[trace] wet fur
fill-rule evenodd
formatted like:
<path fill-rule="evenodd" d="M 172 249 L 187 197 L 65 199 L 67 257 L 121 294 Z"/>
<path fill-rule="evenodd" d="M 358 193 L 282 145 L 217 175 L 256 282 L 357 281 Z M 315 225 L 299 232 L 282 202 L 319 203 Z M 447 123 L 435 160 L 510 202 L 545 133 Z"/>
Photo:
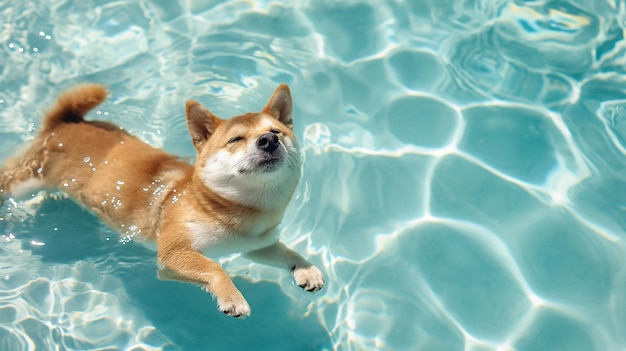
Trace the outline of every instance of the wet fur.
<path fill-rule="evenodd" d="M 324 284 L 321 272 L 299 255 L 277 240 L 277 227 L 299 180 L 300 164 L 291 116 L 291 97 L 287 85 L 279 86 L 262 111 L 222 120 L 192 99 L 186 103 L 187 125 L 197 153 L 195 166 L 148 145 L 111 123 L 99 121 L 85 121 L 82 116 L 106 99 L 107 93 L 103 86 L 90 84 L 78 87 L 63 94 L 46 115 L 40 134 L 22 153 L 7 161 L 0 170 L 0 194 L 3 198 L 26 196 L 37 188 L 62 189 L 72 198 L 95 213 L 115 230 L 145 240 L 156 241 L 158 261 L 162 267 L 158 277 L 198 283 L 216 297 L 219 310 L 236 318 L 250 315 L 250 306 L 223 269 L 204 255 L 242 252 L 249 258 L 262 263 L 291 270 L 297 285 L 308 291 L 318 291 Z M 261 150 L 258 141 L 264 134 L 278 136 L 278 148 L 270 153 Z"/>

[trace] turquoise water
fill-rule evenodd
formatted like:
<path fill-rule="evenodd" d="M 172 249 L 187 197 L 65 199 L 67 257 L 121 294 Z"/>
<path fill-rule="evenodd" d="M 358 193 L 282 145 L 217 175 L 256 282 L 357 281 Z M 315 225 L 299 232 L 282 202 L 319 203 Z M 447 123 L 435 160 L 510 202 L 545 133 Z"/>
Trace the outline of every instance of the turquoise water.
<path fill-rule="evenodd" d="M 62 89 L 87 81 L 106 84 L 113 95 L 90 116 L 116 122 L 151 144 L 190 158 L 195 154 L 184 124 L 184 100 L 194 97 L 222 117 L 260 109 L 279 82 L 290 83 L 294 100 L 296 130 L 305 160 L 303 178 L 283 222 L 281 238 L 321 268 L 328 285 L 313 297 L 299 290 L 286 273 L 256 265 L 236 256 L 221 261 L 253 308 L 252 317 L 242 321 L 220 315 L 209 295 L 191 285 L 157 280 L 154 253 L 135 243 L 120 243 L 118 235 L 61 194 L 40 194 L 28 201 L 6 203 L 0 215 L 0 350 L 242 350 L 411 350 L 532 351 L 539 350 L 626 350 L 626 41 L 626 5 L 613 1 L 406 0 L 312 1 L 108 1 L 60 0 L 33 3 L 14 0 L 0 0 L 0 159 L 6 158 L 36 133 L 42 113 Z"/>

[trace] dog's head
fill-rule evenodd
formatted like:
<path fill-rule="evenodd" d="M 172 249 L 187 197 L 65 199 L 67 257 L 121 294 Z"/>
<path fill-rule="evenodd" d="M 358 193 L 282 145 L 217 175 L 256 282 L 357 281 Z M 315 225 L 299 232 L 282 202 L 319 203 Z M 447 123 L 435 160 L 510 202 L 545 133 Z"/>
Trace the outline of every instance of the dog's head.
<path fill-rule="evenodd" d="M 300 159 L 295 136 L 293 130 L 291 92 L 286 84 L 282 84 L 275 91 L 262 111 L 258 113 L 249 113 L 224 120 L 217 117 L 196 101 L 190 100 L 186 103 L 187 125 L 197 152 L 195 170 L 197 179 L 201 180 L 204 186 L 222 197 L 244 205 L 265 209 L 284 207 L 289 200 L 300 178 Z"/>

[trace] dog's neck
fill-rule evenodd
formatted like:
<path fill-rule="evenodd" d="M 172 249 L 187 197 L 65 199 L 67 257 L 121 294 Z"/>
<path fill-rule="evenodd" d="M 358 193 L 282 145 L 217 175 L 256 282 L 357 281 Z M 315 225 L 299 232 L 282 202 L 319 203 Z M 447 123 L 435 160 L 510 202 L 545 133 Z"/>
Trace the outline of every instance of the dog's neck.
<path fill-rule="evenodd" d="M 247 182 L 235 178 L 225 179 L 217 184 L 214 183 L 208 184 L 196 173 L 193 178 L 194 190 L 201 193 L 205 201 L 213 206 L 237 208 L 238 207 L 244 208 L 250 211 L 256 211 L 269 212 L 278 211 L 282 213 L 293 195 L 299 179 L 282 180 L 278 179 L 268 179 L 261 182 Z"/>

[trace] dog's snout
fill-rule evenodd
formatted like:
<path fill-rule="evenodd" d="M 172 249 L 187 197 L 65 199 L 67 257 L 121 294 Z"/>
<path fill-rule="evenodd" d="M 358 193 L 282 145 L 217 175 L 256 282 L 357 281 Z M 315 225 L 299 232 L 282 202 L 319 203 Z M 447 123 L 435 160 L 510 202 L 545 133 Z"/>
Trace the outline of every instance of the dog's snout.
<path fill-rule="evenodd" d="M 258 148 L 266 152 L 270 153 L 274 151 L 278 148 L 279 143 L 279 139 L 277 135 L 273 133 L 268 133 L 261 135 L 257 140 L 257 144 Z"/>

